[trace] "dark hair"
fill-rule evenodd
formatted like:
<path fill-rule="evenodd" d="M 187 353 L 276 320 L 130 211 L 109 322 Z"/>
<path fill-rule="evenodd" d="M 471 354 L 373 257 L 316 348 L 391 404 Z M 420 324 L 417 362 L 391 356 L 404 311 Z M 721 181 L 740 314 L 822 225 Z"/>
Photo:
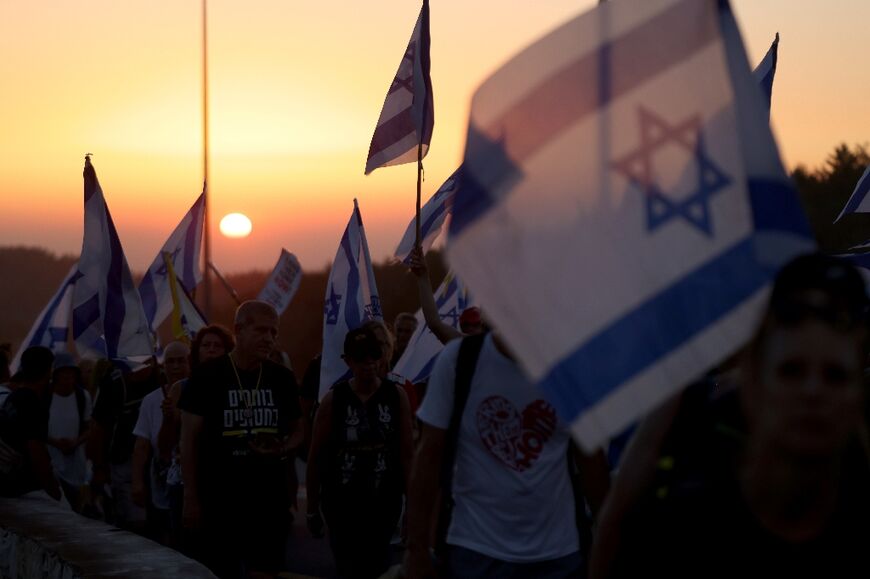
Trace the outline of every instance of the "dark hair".
<path fill-rule="evenodd" d="M 224 347 L 226 352 L 230 352 L 234 348 L 235 344 L 233 336 L 229 330 L 223 326 L 218 324 L 211 324 L 202 328 L 198 331 L 191 344 L 191 366 L 194 367 L 198 366 L 200 362 L 199 357 L 199 349 L 204 338 L 210 334 L 216 335 L 221 341 Z"/>
<path fill-rule="evenodd" d="M 54 360 L 54 354 L 49 348 L 41 346 L 33 346 L 26 349 L 22 354 L 18 371 L 12 379 L 18 382 L 34 382 L 43 378 L 50 376 Z"/>
<path fill-rule="evenodd" d="M 346 334 L 343 347 L 343 352 L 345 356 L 354 360 L 360 361 L 368 357 L 375 360 L 379 360 L 383 357 L 384 353 L 380 343 L 372 330 L 364 325 L 364 326 L 350 331 Z"/>

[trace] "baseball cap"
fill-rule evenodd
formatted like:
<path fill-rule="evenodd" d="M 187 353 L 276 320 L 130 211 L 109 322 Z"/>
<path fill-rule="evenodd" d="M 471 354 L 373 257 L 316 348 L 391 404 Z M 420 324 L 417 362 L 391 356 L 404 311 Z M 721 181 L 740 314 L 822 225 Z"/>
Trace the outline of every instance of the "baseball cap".
<path fill-rule="evenodd" d="M 370 359 L 377 360 L 383 357 L 383 351 L 379 342 L 373 332 L 367 328 L 358 328 L 347 333 L 344 342 L 344 355 L 349 358 L 356 361 L 362 361 L 368 358 Z"/>

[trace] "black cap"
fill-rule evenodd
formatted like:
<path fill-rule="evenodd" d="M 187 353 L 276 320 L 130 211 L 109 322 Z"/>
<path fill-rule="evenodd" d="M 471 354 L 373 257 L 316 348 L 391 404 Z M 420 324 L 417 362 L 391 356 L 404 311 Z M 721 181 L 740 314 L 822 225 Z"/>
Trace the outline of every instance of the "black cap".
<path fill-rule="evenodd" d="M 801 255 L 788 263 L 776 274 L 770 302 L 770 306 L 773 313 L 783 321 L 796 321 L 804 316 L 800 313 L 813 313 L 837 325 L 853 326 L 865 319 L 868 303 L 865 285 L 863 279 L 854 266 L 842 259 L 817 253 Z M 823 296 L 819 303 L 814 300 L 808 300 L 807 292 L 817 292 Z"/>
<path fill-rule="evenodd" d="M 358 328 L 347 333 L 344 342 L 344 355 L 347 357 L 357 361 L 362 361 L 368 358 L 377 360 L 383 357 L 383 351 L 377 338 L 371 330 L 367 328 Z"/>

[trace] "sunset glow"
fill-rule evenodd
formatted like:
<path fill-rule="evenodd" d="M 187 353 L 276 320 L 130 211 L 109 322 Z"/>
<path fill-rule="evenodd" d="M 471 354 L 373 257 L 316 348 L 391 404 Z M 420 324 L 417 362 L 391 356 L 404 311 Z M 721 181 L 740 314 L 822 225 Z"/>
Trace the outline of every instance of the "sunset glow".
<path fill-rule="evenodd" d="M 415 22 L 420 3 L 395 0 L 341 3 L 212 0 L 209 4 L 210 151 L 209 211 L 214 262 L 229 272 L 271 267 L 280 246 L 297 253 L 304 268 L 321 268 L 331 260 L 356 196 L 359 202 L 374 260 L 390 256 L 414 210 L 416 171 L 413 164 L 363 173 L 370 139 L 387 90 Z M 203 187 L 200 2 L 84 0 L 74 3 L 0 2 L 0 76 L 6 89 L 0 93 L 0 216 L 0 245 L 39 245 L 57 253 L 78 255 L 82 237 L 82 157 L 90 151 L 131 268 L 142 272 Z M 865 64 L 865 23 L 870 21 L 870 3 L 849 1 L 732 0 L 753 66 L 765 54 L 776 32 L 781 34 L 778 71 L 773 91 L 772 122 L 787 166 L 819 166 L 838 143 L 868 142 L 870 70 Z M 456 168 L 463 154 L 469 104 L 474 90 L 496 68 L 542 34 L 596 4 L 597 0 L 552 0 L 545 2 L 440 0 L 432 3 L 431 16 L 435 130 L 425 167 L 424 202 Z M 258 230 L 242 243 L 216 234 L 220 217 L 239 208 L 240 195 Z"/>

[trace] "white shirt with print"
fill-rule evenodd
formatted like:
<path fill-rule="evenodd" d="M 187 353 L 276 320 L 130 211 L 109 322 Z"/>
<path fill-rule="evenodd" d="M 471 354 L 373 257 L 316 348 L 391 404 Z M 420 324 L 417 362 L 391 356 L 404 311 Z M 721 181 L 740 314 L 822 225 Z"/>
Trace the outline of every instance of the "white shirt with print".
<path fill-rule="evenodd" d="M 507 562 L 530 562 L 554 559 L 573 554 L 579 550 L 573 492 L 568 467 L 567 455 L 570 435 L 564 423 L 557 418 L 555 410 L 524 375 L 516 364 L 497 350 L 489 334 L 484 340 L 461 422 L 453 482 L 454 510 L 446 542 Z M 457 356 L 461 340 L 454 340 L 445 347 L 434 365 L 425 396 L 417 415 L 421 421 L 441 429 L 448 429 L 453 406 Z"/>

